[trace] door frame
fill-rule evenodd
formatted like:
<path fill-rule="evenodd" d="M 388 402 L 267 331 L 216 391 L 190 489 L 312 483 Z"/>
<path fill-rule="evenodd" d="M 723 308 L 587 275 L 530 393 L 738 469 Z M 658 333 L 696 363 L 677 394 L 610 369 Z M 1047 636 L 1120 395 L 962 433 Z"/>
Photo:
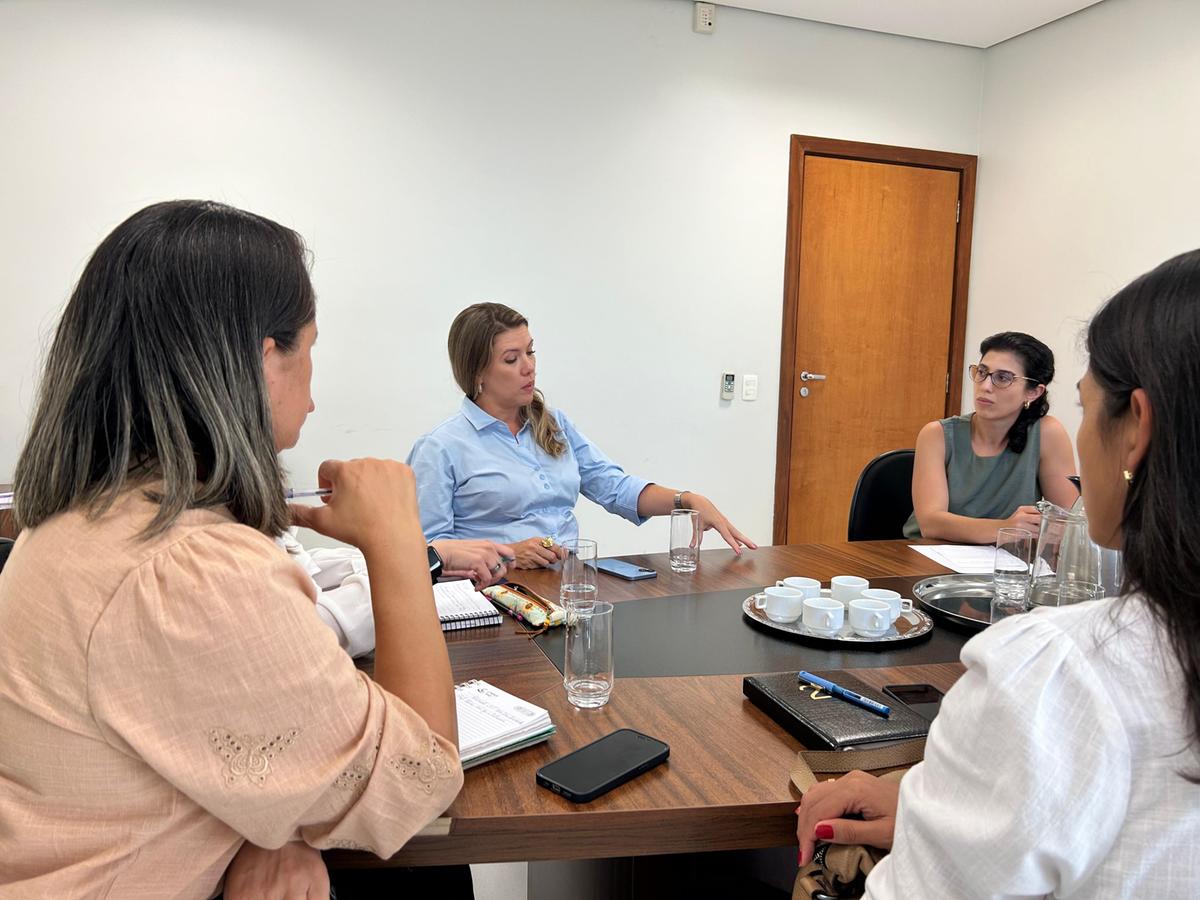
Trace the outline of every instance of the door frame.
<path fill-rule="evenodd" d="M 778 418 L 773 539 L 774 544 L 785 544 L 788 518 L 793 417 L 796 394 L 794 363 L 799 298 L 801 231 L 803 223 L 803 186 L 805 157 L 812 156 L 894 164 L 957 171 L 960 175 L 949 348 L 949 383 L 944 414 L 957 413 L 961 405 L 968 289 L 974 200 L 978 157 L 971 155 L 799 135 L 791 135 L 790 149 Z"/>

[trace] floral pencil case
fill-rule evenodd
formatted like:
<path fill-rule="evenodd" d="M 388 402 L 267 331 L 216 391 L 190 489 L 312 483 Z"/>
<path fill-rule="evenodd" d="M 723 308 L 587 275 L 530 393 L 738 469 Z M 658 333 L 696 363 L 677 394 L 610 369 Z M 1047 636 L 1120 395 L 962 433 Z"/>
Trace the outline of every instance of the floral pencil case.
<path fill-rule="evenodd" d="M 530 589 L 520 584 L 510 582 L 502 585 L 493 585 L 482 589 L 483 594 L 502 607 L 517 619 L 540 631 L 563 624 L 565 620 L 565 610 L 557 603 L 542 597 Z"/>

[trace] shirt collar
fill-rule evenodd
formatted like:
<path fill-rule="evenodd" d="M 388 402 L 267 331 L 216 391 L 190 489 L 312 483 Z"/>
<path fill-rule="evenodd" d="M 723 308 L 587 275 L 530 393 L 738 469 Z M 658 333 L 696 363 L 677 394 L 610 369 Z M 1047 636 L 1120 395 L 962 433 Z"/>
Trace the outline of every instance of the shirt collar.
<path fill-rule="evenodd" d="M 492 425 L 498 425 L 508 432 L 508 425 L 485 411 L 469 398 L 464 396 L 461 408 L 461 413 L 478 432 Z M 522 426 L 521 431 L 528 427 L 529 424 L 527 420 Z"/>

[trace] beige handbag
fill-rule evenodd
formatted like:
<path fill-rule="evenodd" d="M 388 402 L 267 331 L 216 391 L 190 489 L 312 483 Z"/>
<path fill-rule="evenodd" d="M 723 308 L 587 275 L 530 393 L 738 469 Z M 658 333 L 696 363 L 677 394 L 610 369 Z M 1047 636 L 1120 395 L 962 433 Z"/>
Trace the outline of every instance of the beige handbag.
<path fill-rule="evenodd" d="M 851 900 L 862 896 L 866 877 L 887 851 L 860 845 L 818 845 L 812 860 L 800 870 L 793 888 L 792 900 Z M 878 777 L 899 781 L 911 766 L 923 758 L 925 738 L 876 749 L 837 751 L 799 751 L 791 772 L 791 780 L 803 794 L 819 780 L 817 775 L 840 775 L 850 771 L 888 770 Z"/>

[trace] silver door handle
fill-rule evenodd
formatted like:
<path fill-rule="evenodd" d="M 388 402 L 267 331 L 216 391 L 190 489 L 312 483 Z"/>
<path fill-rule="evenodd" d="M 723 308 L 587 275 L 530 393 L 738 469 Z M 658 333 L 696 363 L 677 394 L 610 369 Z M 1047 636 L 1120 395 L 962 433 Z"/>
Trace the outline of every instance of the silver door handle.
<path fill-rule="evenodd" d="M 822 381 L 826 380 L 826 375 L 811 373 L 803 370 L 800 375 L 800 379 L 805 382 L 810 381 Z"/>

